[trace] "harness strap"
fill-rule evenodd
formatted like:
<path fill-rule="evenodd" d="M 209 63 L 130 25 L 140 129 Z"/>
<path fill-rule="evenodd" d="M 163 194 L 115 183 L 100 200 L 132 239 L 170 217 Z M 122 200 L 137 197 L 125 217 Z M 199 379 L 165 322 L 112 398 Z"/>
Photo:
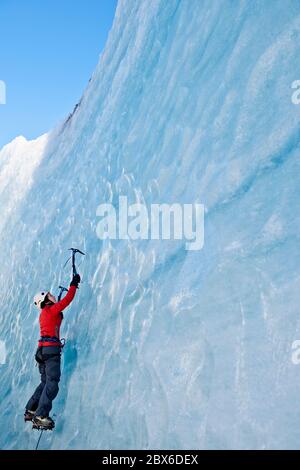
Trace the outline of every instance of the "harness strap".
<path fill-rule="evenodd" d="M 65 340 L 63 337 L 61 341 L 59 338 L 55 337 L 42 336 L 39 340 L 40 343 L 55 343 L 61 347 L 62 348 L 63 348 L 65 344 Z"/>
<path fill-rule="evenodd" d="M 42 336 L 40 339 L 40 341 L 53 342 L 60 342 L 60 339 L 56 337 L 54 337 Z"/>

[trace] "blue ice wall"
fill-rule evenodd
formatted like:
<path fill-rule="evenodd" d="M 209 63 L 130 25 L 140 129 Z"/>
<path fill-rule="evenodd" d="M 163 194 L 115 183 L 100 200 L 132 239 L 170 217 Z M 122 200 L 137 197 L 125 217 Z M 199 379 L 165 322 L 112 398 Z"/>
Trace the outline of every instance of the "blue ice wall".
<path fill-rule="evenodd" d="M 31 302 L 34 294 L 42 288 L 55 291 L 60 282 L 69 283 L 70 267 L 63 268 L 69 246 L 76 245 L 88 253 L 80 268 L 83 280 L 79 294 L 66 314 L 61 334 L 67 338 L 60 391 L 53 410 L 57 417 L 56 431 L 42 436 L 41 449 L 107 449 L 158 448 L 249 449 L 299 448 L 300 434 L 299 367 L 291 361 L 293 340 L 300 339 L 299 294 L 300 165 L 299 132 L 300 106 L 292 102 L 292 83 L 300 77 L 299 55 L 300 33 L 300 3 L 294 0 L 253 1 L 207 0 L 120 0 L 105 51 L 74 115 L 36 143 L 14 142 L 0 152 L 1 213 L 0 234 L 0 339 L 6 343 L 7 363 L 0 366 L 0 449 L 33 449 L 38 436 L 23 424 L 23 407 L 39 380 L 33 357 L 39 335 L 37 311 Z M 119 195 L 127 195 L 129 203 L 205 203 L 205 245 L 201 251 L 186 251 L 183 241 L 100 241 L 96 234 L 98 205 L 103 202 L 117 204 Z"/>

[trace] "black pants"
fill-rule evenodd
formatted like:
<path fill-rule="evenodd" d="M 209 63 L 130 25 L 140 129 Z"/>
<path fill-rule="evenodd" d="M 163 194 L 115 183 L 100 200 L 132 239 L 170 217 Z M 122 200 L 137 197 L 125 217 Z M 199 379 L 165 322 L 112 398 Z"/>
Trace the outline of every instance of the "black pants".
<path fill-rule="evenodd" d="M 52 402 L 58 394 L 59 388 L 58 384 L 60 380 L 61 372 L 60 368 L 61 358 L 60 348 L 52 347 L 44 347 L 37 350 L 36 359 L 39 364 L 39 370 L 41 377 L 41 382 L 28 402 L 26 406 L 27 410 L 35 411 L 37 416 L 47 417 L 52 407 Z"/>

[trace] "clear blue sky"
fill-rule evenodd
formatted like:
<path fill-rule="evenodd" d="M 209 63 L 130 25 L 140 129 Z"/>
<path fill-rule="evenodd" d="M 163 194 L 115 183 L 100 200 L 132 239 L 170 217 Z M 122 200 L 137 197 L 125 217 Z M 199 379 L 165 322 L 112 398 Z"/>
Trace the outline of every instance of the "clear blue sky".
<path fill-rule="evenodd" d="M 69 113 L 80 98 L 97 64 L 113 22 L 117 0 L 0 0 L 0 79 L 6 83 L 7 91 L 7 105 L 0 105 L 0 148 L 18 135 L 23 135 L 28 139 L 35 138 L 52 128 Z"/>

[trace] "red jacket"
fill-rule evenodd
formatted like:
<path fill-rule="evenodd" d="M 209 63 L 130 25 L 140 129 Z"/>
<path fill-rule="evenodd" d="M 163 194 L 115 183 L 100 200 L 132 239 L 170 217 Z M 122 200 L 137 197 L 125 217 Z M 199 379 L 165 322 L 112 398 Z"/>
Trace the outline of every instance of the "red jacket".
<path fill-rule="evenodd" d="M 62 311 L 71 303 L 74 298 L 76 291 L 76 287 L 71 285 L 66 295 L 63 299 L 56 303 L 51 305 L 46 305 L 42 310 L 40 314 L 39 320 L 40 324 L 40 333 L 41 337 L 51 337 L 60 338 L 60 328 L 63 318 Z M 60 346 L 60 342 L 54 343 L 56 342 L 39 341 L 39 346 Z"/>

